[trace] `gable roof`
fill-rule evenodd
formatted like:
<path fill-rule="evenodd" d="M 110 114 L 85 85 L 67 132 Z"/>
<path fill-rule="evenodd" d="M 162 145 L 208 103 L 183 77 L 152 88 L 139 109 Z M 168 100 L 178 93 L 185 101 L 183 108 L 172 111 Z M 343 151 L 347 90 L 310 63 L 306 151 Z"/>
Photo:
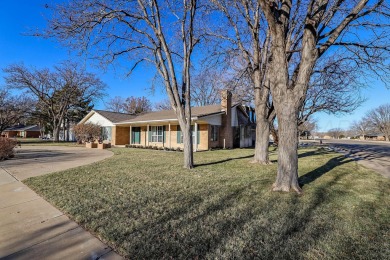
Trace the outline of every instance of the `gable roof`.
<path fill-rule="evenodd" d="M 13 126 L 6 129 L 3 131 L 40 131 L 40 128 L 36 125 L 24 126 L 26 125 L 16 125 L 18 126 Z"/>
<path fill-rule="evenodd" d="M 110 121 L 114 123 L 121 122 L 119 121 L 129 120 L 136 117 L 136 115 L 132 114 L 123 113 L 115 112 L 100 110 L 92 110 L 98 113 Z"/>
<path fill-rule="evenodd" d="M 158 121 L 177 120 L 177 117 L 174 111 L 175 110 L 161 110 L 163 111 L 159 111 L 147 113 L 139 115 L 134 118 L 127 120 L 117 122 L 117 124 L 138 123 L 145 122 Z M 225 112 L 223 112 L 220 104 L 216 105 L 210 105 L 206 106 L 194 107 L 191 108 L 191 112 L 192 118 L 198 118 L 217 114 L 221 114 Z M 236 104 L 231 107 L 239 106 Z"/>
<path fill-rule="evenodd" d="M 115 112 L 100 110 L 92 110 L 77 124 L 84 123 L 96 113 L 100 115 L 111 122 L 112 123 L 120 122 L 121 121 L 128 120 L 137 116 L 131 114 Z"/>

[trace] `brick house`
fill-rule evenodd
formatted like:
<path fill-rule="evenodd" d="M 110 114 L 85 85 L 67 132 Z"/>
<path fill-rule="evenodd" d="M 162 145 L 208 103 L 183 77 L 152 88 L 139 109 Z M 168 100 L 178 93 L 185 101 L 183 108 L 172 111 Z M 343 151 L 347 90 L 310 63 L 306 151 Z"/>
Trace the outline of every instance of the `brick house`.
<path fill-rule="evenodd" d="M 36 125 L 27 126 L 23 125 L 18 125 L 6 129 L 3 131 L 1 135 L 4 136 L 8 138 L 20 137 L 21 138 L 39 138 L 40 136 L 40 130 L 38 126 Z"/>
<path fill-rule="evenodd" d="M 253 145 L 254 135 L 254 112 L 251 108 L 237 104 L 232 105 L 231 93 L 227 91 L 222 92 L 221 104 L 197 107 L 192 107 L 192 122 L 194 150 L 205 150 L 218 147 L 222 148 L 245 147 L 249 147 Z M 168 110 L 146 113 L 136 116 L 128 114 L 115 113 L 106 111 L 94 110 L 89 113 L 80 123 L 85 123 L 89 122 L 100 124 L 106 133 L 105 139 L 109 141 L 114 145 L 123 145 L 130 144 L 144 146 L 152 146 L 174 148 L 183 148 L 182 139 L 182 133 L 175 114 L 173 110 Z M 118 120 L 126 117 L 126 119 Z"/>

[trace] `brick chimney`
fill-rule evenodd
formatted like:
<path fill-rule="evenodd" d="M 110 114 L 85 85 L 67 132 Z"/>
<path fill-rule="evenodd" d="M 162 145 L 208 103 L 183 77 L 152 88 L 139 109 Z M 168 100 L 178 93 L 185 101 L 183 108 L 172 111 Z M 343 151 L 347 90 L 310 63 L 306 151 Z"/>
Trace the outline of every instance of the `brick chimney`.
<path fill-rule="evenodd" d="M 222 90 L 221 93 L 221 110 L 225 112 L 222 116 L 221 138 L 220 145 L 224 148 L 233 148 L 233 138 L 232 117 L 231 111 L 232 103 L 232 94 L 230 91 L 226 90 Z"/>

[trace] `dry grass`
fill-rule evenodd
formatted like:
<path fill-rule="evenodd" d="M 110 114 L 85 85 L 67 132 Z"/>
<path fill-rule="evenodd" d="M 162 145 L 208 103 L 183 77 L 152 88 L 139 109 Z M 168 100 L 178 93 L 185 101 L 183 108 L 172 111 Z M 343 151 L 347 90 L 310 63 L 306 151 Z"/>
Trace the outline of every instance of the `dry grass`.
<path fill-rule="evenodd" d="M 66 146 L 77 147 L 81 147 L 86 146 L 83 144 L 81 145 L 76 142 L 69 142 L 63 141 L 55 142 L 52 140 L 43 140 L 39 138 L 17 138 L 17 143 L 18 141 L 21 146 L 27 145 L 30 146 Z"/>
<path fill-rule="evenodd" d="M 390 181 L 338 154 L 306 148 L 300 151 L 300 180 L 305 195 L 273 193 L 270 188 L 275 178 L 276 165 L 262 166 L 249 163 L 253 154 L 251 149 L 224 150 L 195 153 L 197 167 L 191 171 L 182 168 L 182 153 L 134 149 L 116 148 L 114 157 L 92 165 L 27 180 L 28 185 L 124 256 L 132 259 L 149 258 L 219 258 L 306 259 L 390 259 Z"/>

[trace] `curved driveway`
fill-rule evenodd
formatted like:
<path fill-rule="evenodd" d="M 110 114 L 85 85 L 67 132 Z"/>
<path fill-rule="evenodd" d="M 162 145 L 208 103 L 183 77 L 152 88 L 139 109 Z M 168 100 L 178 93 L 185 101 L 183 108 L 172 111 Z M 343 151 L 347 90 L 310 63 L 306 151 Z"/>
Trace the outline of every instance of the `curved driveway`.
<path fill-rule="evenodd" d="M 16 155 L 13 159 L 0 162 L 0 167 L 2 168 L 11 174 L 18 180 L 23 180 L 30 177 L 33 177 L 59 171 L 84 165 L 99 161 L 112 156 L 113 154 L 111 151 L 98 149 L 89 149 L 81 147 L 51 146 L 22 146 L 22 148 L 16 148 Z"/>
<path fill-rule="evenodd" d="M 0 259 L 123 259 L 109 247 L 80 227 L 60 211 L 51 205 L 20 181 L 26 178 L 63 170 L 95 162 L 110 157 L 113 153 L 106 150 L 90 149 L 74 147 L 48 146 L 27 146 L 17 149 L 17 154 L 12 160 L 0 161 Z"/>

